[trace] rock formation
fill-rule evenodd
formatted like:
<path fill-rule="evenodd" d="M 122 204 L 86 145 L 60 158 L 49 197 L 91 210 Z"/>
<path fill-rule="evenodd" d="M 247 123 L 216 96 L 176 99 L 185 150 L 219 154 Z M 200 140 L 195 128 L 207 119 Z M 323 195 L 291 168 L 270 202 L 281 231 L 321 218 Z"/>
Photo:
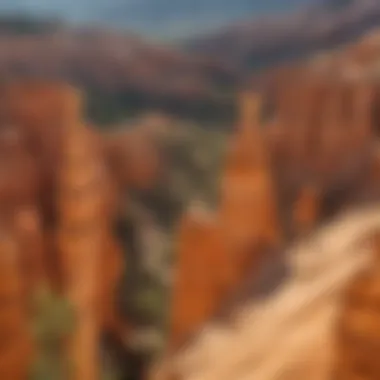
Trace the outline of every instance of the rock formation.
<path fill-rule="evenodd" d="M 221 297 L 225 296 L 225 288 L 229 281 L 228 272 L 231 268 L 228 263 L 226 253 L 215 216 L 202 209 L 198 209 L 194 206 L 184 216 L 180 224 L 178 247 L 178 254 L 172 303 L 170 338 L 170 349 L 177 348 L 194 334 L 205 321 L 212 317 L 220 303 Z M 226 272 L 224 277 L 222 271 Z"/>
<path fill-rule="evenodd" d="M 261 107 L 259 97 L 251 94 L 244 94 L 240 101 L 241 111 L 241 117 L 227 154 L 224 172 L 222 173 L 219 215 L 222 235 L 226 245 L 232 257 L 231 265 L 236 274 L 236 285 L 244 275 L 244 271 L 250 267 L 258 258 L 257 250 L 278 245 L 281 241 L 282 235 L 277 206 L 277 202 L 270 163 L 270 159 L 263 135 L 260 113 Z"/>
<path fill-rule="evenodd" d="M 307 184 L 301 188 L 295 203 L 293 207 L 293 220 L 292 218 L 293 232 L 297 237 L 302 236 L 312 231 L 316 226 L 319 220 L 319 214 L 321 206 L 321 195 L 318 188 L 314 185 L 310 184 Z"/>
<path fill-rule="evenodd" d="M 2 220 L 0 239 L 0 298 L 1 296 L 0 325 L 0 377 L 6 379 L 25 380 L 28 375 L 28 369 L 32 359 L 32 353 L 31 334 L 28 324 L 28 309 L 27 300 L 24 293 L 24 281 L 22 267 L 23 253 L 17 243 L 17 238 Z"/>
<path fill-rule="evenodd" d="M 279 244 L 282 232 L 280 228 L 274 188 L 269 160 L 265 146 L 259 118 L 260 110 L 259 98 L 250 94 L 244 94 L 241 99 L 241 116 L 227 156 L 222 181 L 222 188 L 220 198 L 220 206 L 215 215 L 206 217 L 200 213 L 191 212 L 184 217 L 180 225 L 176 280 L 174 284 L 171 319 L 170 342 L 171 349 L 185 342 L 200 326 L 217 312 L 226 300 L 232 296 L 235 289 L 241 285 L 242 281 L 253 266 L 259 266 L 262 259 L 261 250 L 274 247 Z"/>
<path fill-rule="evenodd" d="M 364 82 L 354 82 L 317 75 L 303 78 L 278 91 L 274 104 L 274 112 L 265 129 L 259 119 L 258 96 L 247 95 L 242 98 L 241 122 L 231 141 L 221 182 L 220 201 L 215 220 L 219 227 L 220 255 L 226 256 L 230 267 L 228 290 L 217 302 L 210 296 L 213 278 L 208 278 L 198 290 L 190 285 L 190 268 L 195 261 L 200 269 L 208 266 L 208 252 L 203 248 L 195 248 L 205 240 L 194 236 L 207 236 L 203 229 L 192 237 L 181 233 L 179 237 L 179 278 L 174 291 L 177 326 L 184 328 L 190 310 L 198 313 L 189 324 L 193 331 L 197 325 L 198 331 L 183 349 L 176 349 L 163 364 L 162 378 L 169 379 L 175 372 L 182 379 L 297 379 L 308 378 L 327 380 L 331 369 L 328 363 L 333 356 L 334 323 L 339 313 L 341 296 L 349 279 L 366 259 L 358 253 L 365 249 L 364 239 L 373 225 L 379 225 L 378 215 L 369 211 L 357 214 L 322 230 L 321 236 L 317 229 L 320 224 L 358 202 L 363 190 L 373 202 L 379 199 L 378 172 L 378 151 L 374 113 L 376 88 Z M 216 318 L 206 318 L 205 307 L 189 305 L 177 286 L 187 284 L 192 299 L 198 291 L 200 301 L 209 296 L 215 311 L 233 294 L 240 294 L 245 279 L 250 276 L 253 284 L 262 271 L 262 258 L 275 246 L 290 268 L 290 278 L 285 280 L 277 293 L 272 286 L 272 295 L 267 299 L 256 298 L 254 290 L 230 312 L 231 316 L 224 325 Z M 345 362 L 354 353 L 344 352 L 349 346 L 355 349 L 355 339 L 346 345 L 342 337 L 340 359 Z M 354 314 L 364 325 L 368 322 L 374 328 L 379 323 L 374 311 L 373 318 Z M 355 376 L 365 376 L 376 376 L 374 366 L 371 373 L 361 367 Z M 368 344 L 359 354 L 370 359 Z M 356 300 L 365 302 L 369 295 L 357 295 Z M 194 261 L 183 264 L 182 254 Z M 351 378 L 349 372 L 335 378 Z M 375 288 L 378 281 L 366 279 Z M 362 328 L 352 320 L 352 328 Z M 277 357 L 270 351 L 276 346 Z M 292 246 L 288 254 L 284 246 Z M 280 323 L 276 334 L 274 324 Z M 322 344 L 329 345 L 323 353 Z M 294 327 L 294 339 L 289 336 Z M 301 236 L 301 242 L 293 240 Z M 301 332 L 308 337 L 301 338 Z"/>
<path fill-rule="evenodd" d="M 62 284 L 64 294 L 74 307 L 75 313 L 75 328 L 72 334 L 69 345 L 71 364 L 74 368 L 73 380 L 89 380 L 99 378 L 98 362 L 100 358 L 99 347 L 101 324 L 101 317 L 99 313 L 104 313 L 103 287 L 102 274 L 103 270 L 107 277 L 112 266 L 107 265 L 104 256 L 110 257 L 110 262 L 114 261 L 112 256 L 114 252 L 107 251 L 107 242 L 112 222 L 108 216 L 107 201 L 110 196 L 105 165 L 89 132 L 81 119 L 80 110 L 80 98 L 76 93 L 68 94 L 63 105 L 66 106 L 63 119 L 62 154 L 58 172 L 57 201 L 57 248 L 62 274 Z M 112 291 L 105 296 L 110 297 L 115 289 L 110 288 L 107 282 L 107 288 Z"/>
<path fill-rule="evenodd" d="M 269 290 L 266 295 L 257 297 L 250 295 L 233 310 L 230 322 L 222 325 L 216 320 L 208 321 L 189 345 L 152 369 L 152 379 L 166 379 L 177 378 L 181 379 L 218 380 L 230 379 L 289 380 L 299 379 L 330 380 L 334 366 L 335 358 L 338 354 L 335 348 L 338 321 L 345 303 L 346 290 L 357 274 L 371 263 L 370 258 L 371 249 L 368 245 L 368 234 L 380 226 L 379 210 L 378 206 L 346 213 L 282 252 L 290 270 L 289 277 L 283 280 L 281 287 Z M 361 321 L 370 323 L 377 320 L 369 318 Z M 364 305 L 359 306 L 364 313 Z M 344 361 L 349 357 L 344 353 Z"/>
<path fill-rule="evenodd" d="M 376 379 L 379 375 L 379 364 L 377 358 L 378 346 L 380 337 L 378 333 L 380 321 L 377 309 L 380 297 L 379 286 L 380 282 L 379 269 L 379 235 L 378 232 L 369 236 L 372 244 L 372 261 L 371 265 L 365 268 L 356 275 L 347 286 L 343 299 L 343 305 L 336 323 L 337 329 L 335 347 L 336 352 L 333 370 L 333 379 L 355 378 Z"/>
<path fill-rule="evenodd" d="M 83 98 L 74 88 L 64 84 L 32 81 L 6 84 L 0 89 L 1 104 L 0 117 L 0 211 L 10 234 L 17 243 L 20 277 L 20 289 L 25 301 L 25 319 L 30 321 L 34 310 L 28 306 L 34 293 L 40 288 L 47 287 L 67 298 L 75 309 L 76 323 L 69 347 L 69 356 L 73 365 L 72 379 L 95 380 L 99 375 L 99 350 L 102 334 L 106 332 L 114 335 L 124 344 L 130 328 L 118 312 L 116 302 L 116 289 L 123 272 L 124 260 L 122 251 L 114 233 L 114 225 L 119 215 L 118 210 L 124 191 L 133 188 L 149 188 L 158 176 L 159 162 L 155 147 L 145 139 L 129 133 L 125 135 L 124 143 L 133 138 L 133 144 L 109 144 L 110 137 L 101 134 L 87 125 L 83 119 Z M 150 150 L 150 159 L 144 164 L 145 157 L 139 150 Z M 17 370 L 27 372 L 28 368 L 22 364 Z M 123 152 L 133 148 L 133 152 L 129 154 Z M 18 379 L 17 375 L 6 378 Z"/>

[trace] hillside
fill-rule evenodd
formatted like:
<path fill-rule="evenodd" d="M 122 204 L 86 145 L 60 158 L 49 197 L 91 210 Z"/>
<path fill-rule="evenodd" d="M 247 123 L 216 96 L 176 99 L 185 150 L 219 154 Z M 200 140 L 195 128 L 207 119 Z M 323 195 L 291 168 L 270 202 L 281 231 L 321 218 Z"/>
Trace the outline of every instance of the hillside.
<path fill-rule="evenodd" d="M 16 31 L 3 23 L 3 27 L 0 31 L 0 78 L 4 79 L 24 77 L 35 77 L 63 79 L 84 87 L 89 91 L 91 98 L 90 108 L 94 111 L 97 120 L 104 121 L 144 109 L 156 108 L 183 116 L 196 115 L 207 118 L 211 114 L 225 114 L 229 112 L 228 106 L 229 102 L 228 93 L 236 81 L 236 73 L 212 59 L 199 58 L 169 48 L 149 43 L 132 34 L 120 33 L 94 27 L 78 28 L 63 26 L 53 30 L 44 30 L 31 33 L 29 25 L 25 33 Z"/>
<path fill-rule="evenodd" d="M 188 40 L 186 45 L 191 52 L 213 57 L 238 68 L 253 69 L 258 69 L 304 57 L 317 51 L 336 47 L 343 43 L 349 42 L 367 32 L 371 29 L 380 25 L 380 3 L 372 0 L 349 0 L 337 1 L 325 1 L 301 8 L 293 12 L 257 19 L 253 19 L 227 27 L 210 35 Z"/>
<path fill-rule="evenodd" d="M 373 83 L 379 83 L 380 79 L 380 72 L 379 68 L 380 56 L 380 33 L 379 29 L 375 29 L 354 40 L 337 48 L 322 50 L 303 59 L 269 68 L 263 72 L 255 73 L 251 76 L 251 82 L 252 86 L 261 88 L 267 93 L 277 97 L 295 76 L 303 76 L 307 78 L 323 75 L 334 79 L 355 80 L 368 80 Z"/>
<path fill-rule="evenodd" d="M 71 26 L 63 22 L 53 22 L 49 19 L 38 21 L 20 17 L 0 18 L 0 79 L 26 76 L 63 79 L 84 87 L 90 93 L 89 114 L 99 123 L 111 123 L 146 110 L 158 109 L 180 117 L 210 121 L 216 124 L 230 124 L 234 112 L 232 100 L 237 89 L 253 73 L 261 75 L 261 69 L 276 68 L 284 62 L 291 63 L 299 59 L 314 57 L 316 52 L 336 49 L 343 44 L 348 44 L 380 24 L 380 4 L 371 0 L 359 0 L 342 1 L 334 0 L 306 6 L 298 10 L 238 23 L 213 34 L 187 40 L 183 45 L 171 46 L 150 42 L 132 33 L 93 26 Z"/>

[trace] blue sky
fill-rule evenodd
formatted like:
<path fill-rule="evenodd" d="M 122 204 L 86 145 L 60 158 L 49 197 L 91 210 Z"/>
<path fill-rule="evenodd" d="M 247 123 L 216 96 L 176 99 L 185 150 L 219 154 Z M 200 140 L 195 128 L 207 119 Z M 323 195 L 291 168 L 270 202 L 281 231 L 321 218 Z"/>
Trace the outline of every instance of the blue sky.
<path fill-rule="evenodd" d="M 110 25 L 124 27 L 135 31 L 141 34 L 159 38 L 170 37 L 174 34 L 180 36 L 195 34 L 210 30 L 240 19 L 270 13 L 287 11 L 312 2 L 314 0 L 0 0 L 0 13 L 8 13 L 21 12 L 36 15 L 49 15 L 58 16 L 73 22 L 98 22 Z"/>

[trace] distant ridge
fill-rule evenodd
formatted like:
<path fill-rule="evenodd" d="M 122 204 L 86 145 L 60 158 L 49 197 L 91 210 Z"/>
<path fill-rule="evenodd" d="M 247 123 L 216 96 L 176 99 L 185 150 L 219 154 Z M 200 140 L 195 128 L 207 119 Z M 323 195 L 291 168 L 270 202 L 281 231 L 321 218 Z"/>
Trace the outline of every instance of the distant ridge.
<path fill-rule="evenodd" d="M 359 37 L 373 28 L 380 26 L 380 2 L 376 0 L 331 0 L 305 7 L 297 11 L 281 15 L 265 17 L 259 20 L 253 19 L 244 23 L 236 24 L 222 29 L 218 32 L 198 38 L 187 40 L 184 45 L 191 52 L 212 57 L 240 69 L 260 69 L 301 58 L 320 50 L 333 48 Z"/>

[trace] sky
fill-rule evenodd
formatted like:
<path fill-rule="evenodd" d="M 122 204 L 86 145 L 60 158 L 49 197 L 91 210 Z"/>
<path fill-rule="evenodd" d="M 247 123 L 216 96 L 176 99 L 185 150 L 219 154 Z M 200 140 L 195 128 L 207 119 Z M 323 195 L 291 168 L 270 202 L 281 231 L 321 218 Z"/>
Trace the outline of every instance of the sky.
<path fill-rule="evenodd" d="M 257 17 L 263 14 L 283 12 L 292 10 L 300 6 L 313 2 L 313 0 L 0 0 L 0 14 L 15 13 L 31 14 L 35 16 L 42 16 L 51 15 L 76 23 L 90 23 L 94 22 L 129 29 L 143 35 L 160 38 L 170 38 L 174 35 L 179 37 L 206 32 L 228 24 L 244 18 Z"/>

